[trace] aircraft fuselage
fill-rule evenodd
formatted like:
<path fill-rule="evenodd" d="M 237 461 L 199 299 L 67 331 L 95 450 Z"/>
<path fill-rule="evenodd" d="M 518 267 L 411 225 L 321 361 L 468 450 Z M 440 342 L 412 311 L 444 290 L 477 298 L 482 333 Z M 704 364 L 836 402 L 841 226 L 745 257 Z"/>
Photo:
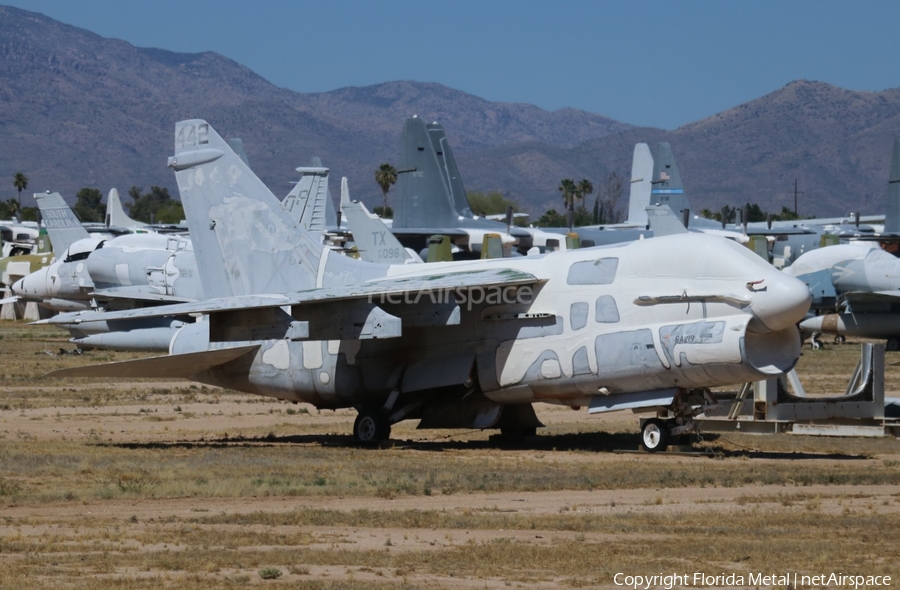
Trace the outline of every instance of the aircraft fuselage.
<path fill-rule="evenodd" d="M 475 383 L 488 399 L 501 403 L 548 402 L 569 405 L 586 405 L 594 396 L 672 388 L 698 388 L 739 383 L 769 377 L 791 369 L 800 354 L 800 338 L 795 325 L 809 309 L 809 292 L 804 284 L 777 271 L 744 247 L 711 237 L 685 234 L 617 246 L 554 253 L 537 257 L 466 263 L 441 263 L 456 272 L 496 265 L 534 274 L 544 282 L 532 287 L 492 287 L 483 291 L 440 291 L 410 299 L 408 295 L 376 296 L 370 302 L 391 316 L 408 317 L 423 305 L 458 307 L 458 323 L 419 325 L 404 321 L 401 337 L 382 339 L 291 340 L 282 336 L 241 341 L 215 336 L 229 333 L 218 324 L 247 322 L 211 314 L 209 322 L 186 326 L 173 341 L 171 354 L 258 343 L 258 351 L 194 377 L 199 381 L 330 408 L 382 402 L 395 389 L 403 395 L 429 390 L 469 392 Z M 298 319 L 300 310 L 284 310 L 283 317 L 255 318 L 257 330 Z M 426 272 L 408 267 L 391 267 L 389 277 L 412 276 Z M 438 266 L 428 265 L 426 271 L 433 274 Z"/>

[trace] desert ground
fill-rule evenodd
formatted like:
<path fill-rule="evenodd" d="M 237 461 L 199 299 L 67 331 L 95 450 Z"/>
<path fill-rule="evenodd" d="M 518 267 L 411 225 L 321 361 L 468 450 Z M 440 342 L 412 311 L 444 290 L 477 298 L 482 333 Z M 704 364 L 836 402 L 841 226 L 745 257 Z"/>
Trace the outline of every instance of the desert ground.
<path fill-rule="evenodd" d="M 545 426 L 535 438 L 510 444 L 481 431 L 419 431 L 414 422 L 395 425 L 391 444 L 375 447 L 357 445 L 351 437 L 353 410 L 329 411 L 176 380 L 61 380 L 42 377 L 45 372 L 64 367 L 132 358 L 139 355 L 98 351 L 75 355 L 64 331 L 4 321 L 0 325 L 0 588 L 224 588 L 267 585 L 309 589 L 416 588 L 618 588 L 616 574 L 650 576 L 662 574 L 812 574 L 891 575 L 900 584 L 900 442 L 893 438 L 845 438 L 739 434 L 705 435 L 686 452 L 639 453 L 638 415 L 622 412 L 596 417 L 580 411 L 544 405 L 536 408 Z M 860 350 L 853 342 L 814 353 L 806 349 L 798 368 L 808 392 L 843 392 Z M 900 369 L 889 365 L 886 376 L 888 395 L 899 395 Z M 887 364 L 900 361 L 900 353 L 888 353 Z"/>

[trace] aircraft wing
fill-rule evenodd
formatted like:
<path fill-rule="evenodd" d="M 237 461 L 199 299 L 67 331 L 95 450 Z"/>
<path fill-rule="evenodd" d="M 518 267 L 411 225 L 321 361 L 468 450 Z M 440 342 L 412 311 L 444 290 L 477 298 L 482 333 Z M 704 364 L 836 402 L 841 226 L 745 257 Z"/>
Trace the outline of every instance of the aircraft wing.
<path fill-rule="evenodd" d="M 291 306 L 327 302 L 346 301 L 402 295 L 411 298 L 418 294 L 496 287 L 510 287 L 541 284 L 545 281 L 527 273 L 505 268 L 495 268 L 489 270 L 445 272 L 436 271 L 429 274 L 391 277 L 373 280 L 358 285 L 315 289 L 283 295 L 251 295 L 112 312 L 99 312 L 89 311 L 66 314 L 35 323 L 72 323 L 171 316 L 176 315 L 192 315 Z M 423 297 L 423 302 L 429 298 Z"/>
<path fill-rule="evenodd" d="M 900 292 L 888 291 L 876 291 L 872 292 L 849 292 L 842 295 L 849 306 L 851 311 L 856 313 L 875 312 L 884 312 L 900 310 Z"/>
<path fill-rule="evenodd" d="M 259 345 L 245 346 L 205 351 L 193 353 L 153 357 L 141 359 L 62 369 L 45 374 L 44 377 L 104 377 L 111 378 L 158 377 L 162 375 L 175 378 L 186 378 L 208 370 L 219 365 L 229 362 L 258 349 Z"/>
<path fill-rule="evenodd" d="M 148 292 L 143 287 L 129 286 L 112 289 L 96 290 L 92 293 L 96 298 L 105 299 L 124 299 L 135 300 L 158 303 L 183 303 L 195 301 L 186 298 Z"/>

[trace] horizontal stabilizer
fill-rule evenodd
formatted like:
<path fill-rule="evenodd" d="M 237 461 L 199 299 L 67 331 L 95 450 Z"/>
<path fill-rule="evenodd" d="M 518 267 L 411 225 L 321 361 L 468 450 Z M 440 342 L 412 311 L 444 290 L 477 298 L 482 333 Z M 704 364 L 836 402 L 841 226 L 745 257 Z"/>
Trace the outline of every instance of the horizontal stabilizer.
<path fill-rule="evenodd" d="M 47 373 L 44 377 L 93 377 L 116 378 L 151 378 L 163 376 L 175 378 L 187 378 L 234 360 L 257 349 L 259 345 L 246 346 L 185 354 L 171 355 L 134 360 L 63 369 Z"/>

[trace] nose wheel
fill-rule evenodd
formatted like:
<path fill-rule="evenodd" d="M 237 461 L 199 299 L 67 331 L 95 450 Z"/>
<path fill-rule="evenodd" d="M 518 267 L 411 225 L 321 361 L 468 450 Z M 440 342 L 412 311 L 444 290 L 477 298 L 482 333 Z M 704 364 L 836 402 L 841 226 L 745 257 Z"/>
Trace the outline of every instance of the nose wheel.
<path fill-rule="evenodd" d="M 670 431 L 667 423 L 658 418 L 652 418 L 645 421 L 642 427 L 642 445 L 645 450 L 649 452 L 658 452 L 663 451 L 667 448 L 670 437 Z"/>

